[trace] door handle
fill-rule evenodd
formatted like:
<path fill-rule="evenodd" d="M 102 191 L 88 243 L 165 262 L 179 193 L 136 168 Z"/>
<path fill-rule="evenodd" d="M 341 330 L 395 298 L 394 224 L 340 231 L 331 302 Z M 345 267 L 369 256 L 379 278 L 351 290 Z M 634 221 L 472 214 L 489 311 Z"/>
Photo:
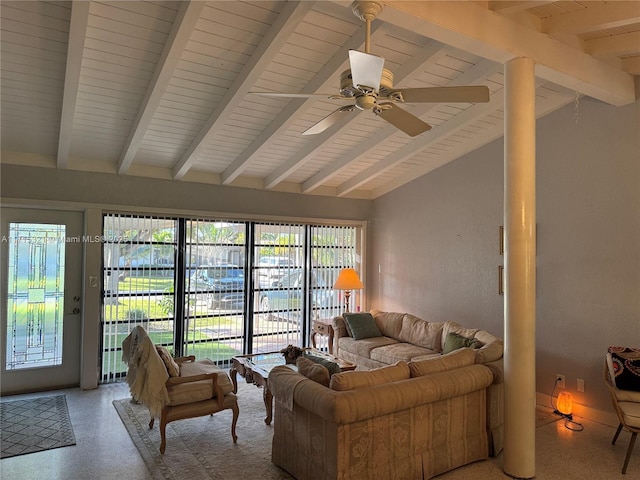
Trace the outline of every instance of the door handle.
<path fill-rule="evenodd" d="M 80 313 L 80 309 L 76 307 L 76 308 L 73 309 L 72 313 L 74 314 L 78 314 Z"/>

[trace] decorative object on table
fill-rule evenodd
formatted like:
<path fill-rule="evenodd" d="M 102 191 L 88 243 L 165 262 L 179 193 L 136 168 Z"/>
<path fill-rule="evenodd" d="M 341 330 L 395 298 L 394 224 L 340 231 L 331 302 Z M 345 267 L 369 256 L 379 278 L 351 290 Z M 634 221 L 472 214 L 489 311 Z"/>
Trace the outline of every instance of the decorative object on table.
<path fill-rule="evenodd" d="M 349 312 L 349 306 L 351 291 L 354 290 L 358 290 L 364 288 L 363 284 L 354 268 L 345 268 L 340 271 L 338 278 L 334 284 L 333 288 L 337 290 L 343 290 L 344 292 L 345 312 Z"/>
<path fill-rule="evenodd" d="M 304 349 L 290 344 L 285 348 L 279 351 L 283 354 L 285 359 L 285 363 L 290 364 L 296 364 L 296 359 L 304 354 Z"/>

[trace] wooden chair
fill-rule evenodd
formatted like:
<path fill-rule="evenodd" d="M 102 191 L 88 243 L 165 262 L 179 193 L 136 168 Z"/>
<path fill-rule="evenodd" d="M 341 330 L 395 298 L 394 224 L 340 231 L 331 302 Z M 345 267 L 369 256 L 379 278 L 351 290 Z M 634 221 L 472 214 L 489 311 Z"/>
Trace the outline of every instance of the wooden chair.
<path fill-rule="evenodd" d="M 605 366 L 604 370 L 605 382 L 610 392 L 613 405 L 619 420 L 619 425 L 611 442 L 614 446 L 623 428 L 632 433 L 628 446 L 621 474 L 625 474 L 633 451 L 637 435 L 640 431 L 640 391 L 622 389 L 617 387 L 615 382 L 616 370 L 612 353 L 619 352 L 621 356 L 626 354 L 631 360 L 640 360 L 640 350 L 630 348 L 610 347 L 605 359 Z M 640 377 L 636 377 L 638 382 L 640 383 Z"/>
<path fill-rule="evenodd" d="M 160 418 L 160 429 L 161 437 L 160 452 L 164 454 L 166 447 L 166 425 L 172 421 L 209 415 L 228 409 L 233 412 L 231 431 L 233 442 L 237 442 L 236 427 L 239 412 L 237 398 L 233 391 L 233 386 L 228 374 L 208 359 L 196 361 L 194 356 L 172 358 L 164 347 L 155 347 L 144 331 L 136 330 L 123 343 L 123 358 L 129 365 L 127 378 L 133 398 L 149 408 L 151 418 L 148 428 L 153 428 L 156 416 Z"/>

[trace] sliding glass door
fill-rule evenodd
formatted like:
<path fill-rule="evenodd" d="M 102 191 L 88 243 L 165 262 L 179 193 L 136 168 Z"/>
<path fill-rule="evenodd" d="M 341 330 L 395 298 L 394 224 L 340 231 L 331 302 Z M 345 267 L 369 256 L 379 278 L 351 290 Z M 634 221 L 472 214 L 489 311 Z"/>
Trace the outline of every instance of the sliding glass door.
<path fill-rule="evenodd" d="M 127 216 L 114 214 L 105 216 L 103 339 L 102 382 L 122 375 L 127 368 L 121 361 L 121 343 L 134 326 L 142 324 L 156 343 L 167 346 L 175 355 L 193 355 L 226 365 L 235 354 L 276 351 L 290 344 L 308 346 L 312 320 L 319 318 L 330 318 L 342 312 L 339 295 L 332 287 L 340 268 L 359 265 L 359 228 L 351 226 L 318 226 L 283 223 L 265 223 L 223 220 Z"/>

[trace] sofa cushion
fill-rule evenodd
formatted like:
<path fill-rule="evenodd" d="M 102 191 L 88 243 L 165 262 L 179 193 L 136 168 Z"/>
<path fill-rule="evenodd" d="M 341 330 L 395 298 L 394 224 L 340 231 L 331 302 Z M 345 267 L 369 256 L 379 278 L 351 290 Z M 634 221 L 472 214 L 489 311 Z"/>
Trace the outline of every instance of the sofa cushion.
<path fill-rule="evenodd" d="M 382 335 L 372 315 L 367 312 L 362 312 L 360 313 L 344 313 L 343 315 L 346 325 L 351 337 L 357 340 L 374 337 L 380 337 Z"/>
<path fill-rule="evenodd" d="M 338 391 L 343 391 L 379 385 L 406 379 L 410 378 L 409 365 L 405 362 L 398 362 L 397 364 L 366 371 L 348 371 L 333 375 L 329 385 L 331 389 Z"/>
<path fill-rule="evenodd" d="M 391 312 L 383 312 L 373 309 L 370 311 L 383 335 L 395 339 L 399 339 L 399 334 L 402 328 L 402 323 L 405 313 Z"/>
<path fill-rule="evenodd" d="M 166 347 L 158 345 L 155 345 L 157 351 L 160 357 L 163 361 L 167 369 L 167 371 L 170 377 L 176 377 L 180 375 L 180 368 Z"/>
<path fill-rule="evenodd" d="M 474 348 L 479 348 L 482 346 L 479 341 L 473 338 L 468 338 L 461 335 L 455 332 L 449 332 L 446 337 L 443 348 L 442 353 L 447 354 L 461 348 L 467 347 Z"/>
<path fill-rule="evenodd" d="M 419 346 L 408 343 L 396 343 L 390 345 L 382 346 L 371 350 L 370 358 L 381 362 L 390 365 L 403 361 L 407 362 L 416 357 L 437 353 L 430 350 Z"/>
<path fill-rule="evenodd" d="M 330 377 L 329 370 L 324 366 L 308 358 L 302 356 L 297 358 L 296 365 L 299 373 L 309 379 L 328 387 L 329 385 Z"/>
<path fill-rule="evenodd" d="M 414 344 L 435 351 L 440 351 L 441 337 L 443 327 L 443 323 L 428 322 L 413 315 L 406 313 L 403 317 L 401 329 L 397 338 L 401 341 Z"/>
<path fill-rule="evenodd" d="M 478 330 L 474 335 L 473 337 L 479 341 L 484 345 L 487 345 L 495 342 L 499 342 L 502 340 L 489 333 L 484 330 Z"/>
<path fill-rule="evenodd" d="M 173 385 L 167 388 L 169 399 L 168 405 L 173 406 L 205 400 L 212 398 L 213 394 L 212 382 L 208 379 L 195 382 L 190 382 Z M 233 386 L 227 372 L 221 369 L 210 360 L 205 359 L 195 362 L 185 362 L 181 364 L 180 377 L 185 377 L 210 373 L 218 373 L 217 382 L 226 396 L 233 391 Z"/>
<path fill-rule="evenodd" d="M 474 351 L 468 348 L 463 348 L 445 355 L 436 355 L 423 360 L 409 362 L 409 367 L 412 378 L 463 367 L 476 364 L 476 356 Z"/>
<path fill-rule="evenodd" d="M 398 343 L 398 341 L 388 337 L 383 336 L 379 337 L 375 337 L 361 340 L 356 340 L 351 337 L 342 337 L 338 339 L 338 352 L 344 350 L 356 355 L 367 358 L 370 358 L 370 354 L 372 350 L 379 347 Z"/>

